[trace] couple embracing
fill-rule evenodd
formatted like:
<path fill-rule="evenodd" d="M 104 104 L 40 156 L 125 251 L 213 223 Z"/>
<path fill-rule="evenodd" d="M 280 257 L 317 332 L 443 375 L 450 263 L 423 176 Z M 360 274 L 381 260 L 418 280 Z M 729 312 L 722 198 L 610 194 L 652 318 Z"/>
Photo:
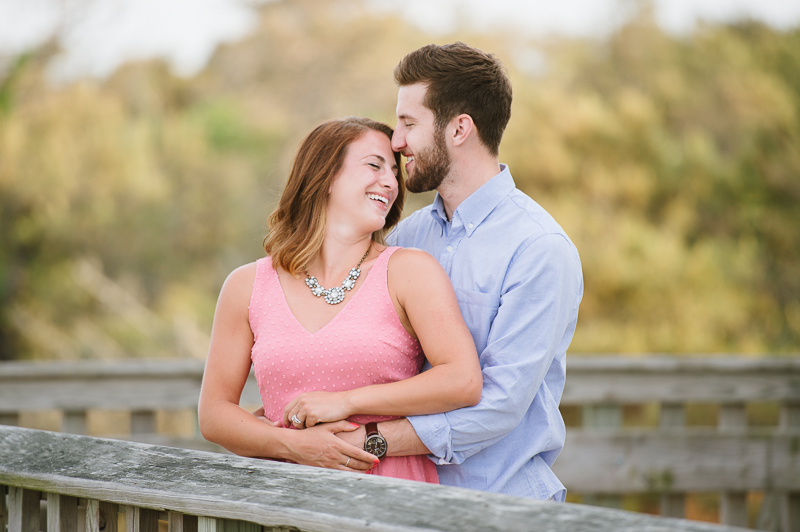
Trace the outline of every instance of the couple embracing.
<path fill-rule="evenodd" d="M 264 244 L 267 257 L 234 270 L 221 288 L 198 410 L 202 436 L 239 455 L 280 460 L 347 471 L 384 475 L 546 500 L 564 501 L 565 489 L 550 468 L 564 445 L 565 429 L 558 407 L 565 381 L 566 351 L 574 333 L 583 286 L 578 252 L 563 230 L 544 209 L 516 188 L 508 168 L 498 161 L 499 144 L 510 116 L 512 85 L 496 57 L 461 43 L 442 46 L 430 45 L 408 54 L 394 70 L 398 89 L 396 129 L 363 117 L 332 120 L 317 127 L 302 141 Z M 237 406 L 252 364 L 265 407 L 253 414 Z M 406 190 L 413 192 L 438 190 L 434 202 L 399 223 Z"/>

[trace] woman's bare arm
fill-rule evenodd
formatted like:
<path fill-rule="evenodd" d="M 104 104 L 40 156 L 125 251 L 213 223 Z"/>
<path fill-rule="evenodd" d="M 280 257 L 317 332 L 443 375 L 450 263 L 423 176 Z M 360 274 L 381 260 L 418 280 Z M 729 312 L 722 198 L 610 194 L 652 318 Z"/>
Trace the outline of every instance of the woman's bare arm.
<path fill-rule="evenodd" d="M 342 430 L 353 430 L 358 427 L 344 421 L 319 426 L 315 434 L 276 427 L 261 421 L 238 405 L 250 368 L 250 354 L 253 344 L 253 336 L 249 323 L 248 309 L 256 267 L 254 263 L 241 267 L 230 274 L 221 291 L 215 314 L 210 346 L 203 379 L 198 410 L 200 431 L 205 438 L 239 455 L 252 457 L 284 459 L 299 463 L 349 471 L 370 469 L 375 458 L 361 449 L 352 446 L 335 437 L 334 432 Z"/>

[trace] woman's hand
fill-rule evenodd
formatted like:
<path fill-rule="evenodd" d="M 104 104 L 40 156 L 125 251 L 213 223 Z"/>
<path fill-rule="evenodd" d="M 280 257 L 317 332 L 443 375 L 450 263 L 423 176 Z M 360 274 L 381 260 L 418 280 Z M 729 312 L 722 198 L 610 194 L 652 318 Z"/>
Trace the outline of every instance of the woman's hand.
<path fill-rule="evenodd" d="M 286 446 L 290 454 L 289 460 L 301 464 L 353 472 L 366 472 L 379 463 L 378 459 L 373 455 L 357 447 L 352 446 L 335 435 L 337 432 L 357 430 L 360 426 L 346 421 L 339 421 L 335 423 L 319 424 L 312 428 L 304 430 L 285 430 L 287 439 Z"/>
<path fill-rule="evenodd" d="M 343 420 L 350 416 L 355 414 L 348 399 L 348 392 L 326 392 L 314 391 L 300 394 L 285 407 L 283 419 L 284 427 L 292 426 L 296 428 L 311 427 L 324 422 L 333 422 Z M 293 422 L 299 419 L 301 423 Z"/>

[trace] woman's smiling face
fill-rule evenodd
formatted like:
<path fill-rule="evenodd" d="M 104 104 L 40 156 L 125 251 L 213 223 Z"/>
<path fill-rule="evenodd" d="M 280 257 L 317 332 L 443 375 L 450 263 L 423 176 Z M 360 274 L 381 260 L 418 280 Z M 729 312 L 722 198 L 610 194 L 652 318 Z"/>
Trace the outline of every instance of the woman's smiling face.
<path fill-rule="evenodd" d="M 375 231 L 380 230 L 385 224 L 385 219 L 397 196 L 398 190 L 397 174 L 399 170 L 396 164 L 390 140 L 385 134 L 374 130 L 369 130 L 349 145 L 342 167 L 331 184 L 328 202 L 328 222 L 335 223 L 338 219 L 352 223 L 364 224 L 364 230 Z"/>

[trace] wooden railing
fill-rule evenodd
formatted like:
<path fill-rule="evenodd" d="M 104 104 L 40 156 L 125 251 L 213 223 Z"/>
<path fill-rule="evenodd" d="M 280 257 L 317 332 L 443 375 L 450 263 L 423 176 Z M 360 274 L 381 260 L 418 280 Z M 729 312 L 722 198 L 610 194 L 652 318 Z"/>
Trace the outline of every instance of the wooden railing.
<path fill-rule="evenodd" d="M 707 358 L 623 357 L 607 358 L 570 356 L 562 407 L 568 422 L 567 443 L 554 468 L 570 492 L 581 494 L 583 502 L 621 508 L 621 494 L 655 494 L 661 498 L 661 515 L 683 517 L 687 493 L 710 492 L 720 493 L 720 522 L 747 527 L 746 500 L 748 494 L 764 495 L 757 524 L 760 528 L 788 532 L 800 532 L 800 357 L 757 359 L 722 357 Z M 195 435 L 176 439 L 155 433 L 156 411 L 196 408 L 203 364 L 196 361 L 131 360 L 111 363 L 94 362 L 33 364 L 29 363 L 0 364 L 0 422 L 15 426 L 24 412 L 55 409 L 63 412 L 61 430 L 76 433 L 85 432 L 87 409 L 130 410 L 130 430 L 124 437 L 135 441 L 214 449 Z M 766 426 L 749 426 L 747 412 L 751 407 L 765 404 L 780 412 L 778 423 Z M 716 426 L 687 426 L 686 415 L 699 405 L 712 405 L 718 411 Z M 624 413 L 637 406 L 655 413 L 656 422 L 643 426 L 631 426 Z M 252 376 L 240 402 L 257 406 L 260 401 Z"/>
<path fill-rule="evenodd" d="M 117 532 L 123 524 L 126 532 L 252 532 L 331 532 L 335 531 L 390 532 L 450 531 L 455 532 L 504 532 L 546 530 L 554 532 L 659 532 L 676 531 L 699 532 L 731 532 L 742 529 L 575 504 L 558 504 L 430 484 L 237 457 L 229 455 L 12 427 L 0 427 L 0 523 L 7 520 L 9 532 Z"/>

